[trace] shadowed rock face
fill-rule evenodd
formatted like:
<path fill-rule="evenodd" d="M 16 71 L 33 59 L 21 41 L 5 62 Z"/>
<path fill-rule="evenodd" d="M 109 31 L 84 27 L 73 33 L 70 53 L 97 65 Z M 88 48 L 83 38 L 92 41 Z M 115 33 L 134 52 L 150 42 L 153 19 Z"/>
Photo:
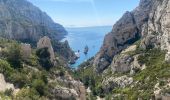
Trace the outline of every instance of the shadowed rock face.
<path fill-rule="evenodd" d="M 54 22 L 46 13 L 41 11 L 41 10 L 25 0 L 0 0 L 0 36 L 2 37 L 14 39 L 19 40 L 25 42 L 32 42 L 36 43 L 39 39 L 41 37 L 46 35 L 52 39 L 60 39 L 67 33 L 64 28 L 60 25 Z"/>
<path fill-rule="evenodd" d="M 146 34 L 147 34 L 145 27 L 147 27 L 147 24 L 149 20 L 149 16 L 156 4 L 157 0 L 141 0 L 139 6 L 131 12 L 126 12 L 123 16 L 113 27 L 112 31 L 105 36 L 104 42 L 99 52 L 96 56 L 93 64 L 96 69 L 97 72 L 101 72 L 105 69 L 110 65 L 112 61 L 114 56 L 119 53 L 124 49 L 138 40 Z"/>

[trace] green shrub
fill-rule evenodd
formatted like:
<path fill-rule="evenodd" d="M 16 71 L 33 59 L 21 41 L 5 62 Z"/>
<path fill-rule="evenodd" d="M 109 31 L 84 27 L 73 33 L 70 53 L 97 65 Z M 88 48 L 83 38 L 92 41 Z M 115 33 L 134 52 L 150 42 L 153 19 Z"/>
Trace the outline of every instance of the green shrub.
<path fill-rule="evenodd" d="M 40 98 L 39 94 L 35 89 L 31 88 L 22 88 L 17 94 L 15 98 L 15 100 L 39 100 Z"/>
<path fill-rule="evenodd" d="M 5 90 L 4 94 L 7 96 L 11 97 L 13 92 L 13 90 L 12 89 L 9 89 Z"/>
<path fill-rule="evenodd" d="M 161 87 L 166 85 L 166 82 L 162 80 L 159 81 L 159 86 Z"/>
<path fill-rule="evenodd" d="M 31 66 L 36 66 L 34 67 L 38 66 L 38 56 L 37 58 L 36 54 L 32 54 L 28 60 L 23 62 L 25 62 L 25 63 Z"/>
<path fill-rule="evenodd" d="M 2 73 L 5 77 L 7 80 L 8 81 L 10 81 L 12 79 L 15 72 L 15 71 L 10 65 L 7 61 L 0 59 L 0 73 Z"/>
<path fill-rule="evenodd" d="M 47 70 L 49 70 L 53 65 L 50 59 L 50 54 L 48 50 L 48 48 L 44 48 L 37 50 L 36 54 L 39 58 L 39 63 L 40 61 L 41 66 Z"/>
<path fill-rule="evenodd" d="M 15 68 L 21 68 L 22 60 L 21 51 L 19 50 L 21 50 L 20 46 L 16 43 L 14 43 L 10 45 L 8 49 L 7 55 L 7 59 L 11 66 Z"/>
<path fill-rule="evenodd" d="M 168 89 L 163 89 L 162 92 L 165 96 L 165 94 L 170 94 L 170 88 L 166 88 Z"/>
<path fill-rule="evenodd" d="M 47 88 L 43 80 L 39 79 L 35 79 L 32 84 L 32 87 L 36 89 L 41 96 L 45 95 L 46 93 L 46 88 Z"/>
<path fill-rule="evenodd" d="M 16 85 L 21 88 L 25 86 L 28 82 L 29 81 L 28 77 L 26 73 L 25 73 L 18 72 L 14 73 L 12 77 L 14 79 L 10 79 L 12 80 L 10 81 Z"/>

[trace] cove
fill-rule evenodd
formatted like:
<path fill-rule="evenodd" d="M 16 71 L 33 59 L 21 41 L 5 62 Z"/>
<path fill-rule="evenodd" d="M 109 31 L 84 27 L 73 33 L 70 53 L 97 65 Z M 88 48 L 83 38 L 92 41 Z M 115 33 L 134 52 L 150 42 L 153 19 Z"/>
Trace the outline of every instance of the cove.
<path fill-rule="evenodd" d="M 77 60 L 75 64 L 71 65 L 72 68 L 76 68 L 82 63 L 92 57 L 96 55 L 98 51 L 99 51 L 104 39 L 104 37 L 107 33 L 111 31 L 112 27 L 113 26 L 98 26 L 96 27 L 84 27 L 74 28 L 76 27 L 72 28 L 66 28 L 67 32 L 68 30 L 68 34 L 63 40 L 63 41 L 66 40 L 68 41 L 70 46 L 74 52 L 80 51 L 80 58 Z M 84 50 L 85 46 L 88 46 L 89 50 L 86 56 L 84 53 Z"/>

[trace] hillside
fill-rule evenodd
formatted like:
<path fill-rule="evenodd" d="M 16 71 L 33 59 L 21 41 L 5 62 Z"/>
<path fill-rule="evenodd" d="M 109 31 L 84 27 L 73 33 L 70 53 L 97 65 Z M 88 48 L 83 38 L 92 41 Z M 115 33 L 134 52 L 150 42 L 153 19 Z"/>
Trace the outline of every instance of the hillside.
<path fill-rule="evenodd" d="M 0 99 L 3 100 L 67 100 L 69 99 L 74 100 L 79 99 L 84 100 L 85 98 L 85 89 L 83 85 L 80 81 L 74 80 L 71 75 L 70 76 L 71 71 L 67 66 L 67 65 L 58 55 L 54 54 L 54 52 L 53 48 L 51 44 L 51 40 L 47 36 L 42 38 L 41 38 L 37 44 L 37 47 L 33 49 L 30 44 L 19 43 L 19 42 L 13 40 L 9 40 L 4 38 L 0 38 L 0 71 L 1 75 L 0 80 L 1 81 L 0 88 Z"/>
<path fill-rule="evenodd" d="M 116 23 L 113 27 L 112 31 L 105 36 L 104 42 L 100 50 L 96 56 L 82 65 L 80 69 L 75 73 L 75 77 L 79 78 L 84 83 L 86 87 L 90 87 L 92 91 L 89 95 L 89 99 L 95 99 L 96 96 L 110 100 L 114 99 L 115 100 L 148 100 L 150 99 L 155 100 L 169 100 L 169 80 L 170 76 L 169 71 L 170 71 L 169 56 L 169 33 L 170 17 L 169 13 L 170 9 L 170 0 L 140 0 L 139 6 L 130 12 L 126 12 Z"/>
<path fill-rule="evenodd" d="M 0 40 L 0 79 L 2 88 L 0 88 L 0 99 L 25 100 L 101 100 L 170 100 L 170 35 L 169 37 L 170 30 L 170 0 L 140 0 L 140 4 L 132 11 L 127 11 L 113 26 L 112 30 L 105 36 L 103 44 L 99 52 L 93 57 L 79 66 L 79 69 L 75 70 L 71 70 L 68 66 L 68 60 L 75 58 L 74 54 L 70 48 L 67 41 L 61 43 L 58 40 L 66 33 L 61 25 L 56 24 L 44 13 L 30 3 L 24 0 L 0 0 L 0 8 L 2 20 L 2 27 L 0 29 L 2 34 Z M 18 5 L 22 5 L 21 9 Z"/>
<path fill-rule="evenodd" d="M 80 81 L 76 80 L 70 75 L 72 72 L 68 65 L 68 61 L 71 59 L 74 59 L 75 56 L 69 45 L 67 41 L 61 43 L 60 41 L 67 33 L 63 26 L 54 22 L 45 12 L 43 12 L 38 8 L 26 0 L 0 0 L 0 84 L 0 100 L 63 100 L 72 99 L 70 100 L 80 99 L 85 100 L 85 89 L 83 85 Z"/>

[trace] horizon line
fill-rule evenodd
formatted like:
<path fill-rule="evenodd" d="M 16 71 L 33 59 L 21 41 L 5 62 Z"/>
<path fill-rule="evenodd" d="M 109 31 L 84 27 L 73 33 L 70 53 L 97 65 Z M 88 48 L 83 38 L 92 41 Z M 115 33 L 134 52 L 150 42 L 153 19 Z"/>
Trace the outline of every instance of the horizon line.
<path fill-rule="evenodd" d="M 109 26 L 114 26 L 112 25 L 89 25 L 85 26 L 87 25 L 81 26 L 75 25 L 72 25 L 68 26 L 64 26 L 64 28 L 81 28 L 94 27 L 103 27 L 106 26 L 104 27 Z"/>

